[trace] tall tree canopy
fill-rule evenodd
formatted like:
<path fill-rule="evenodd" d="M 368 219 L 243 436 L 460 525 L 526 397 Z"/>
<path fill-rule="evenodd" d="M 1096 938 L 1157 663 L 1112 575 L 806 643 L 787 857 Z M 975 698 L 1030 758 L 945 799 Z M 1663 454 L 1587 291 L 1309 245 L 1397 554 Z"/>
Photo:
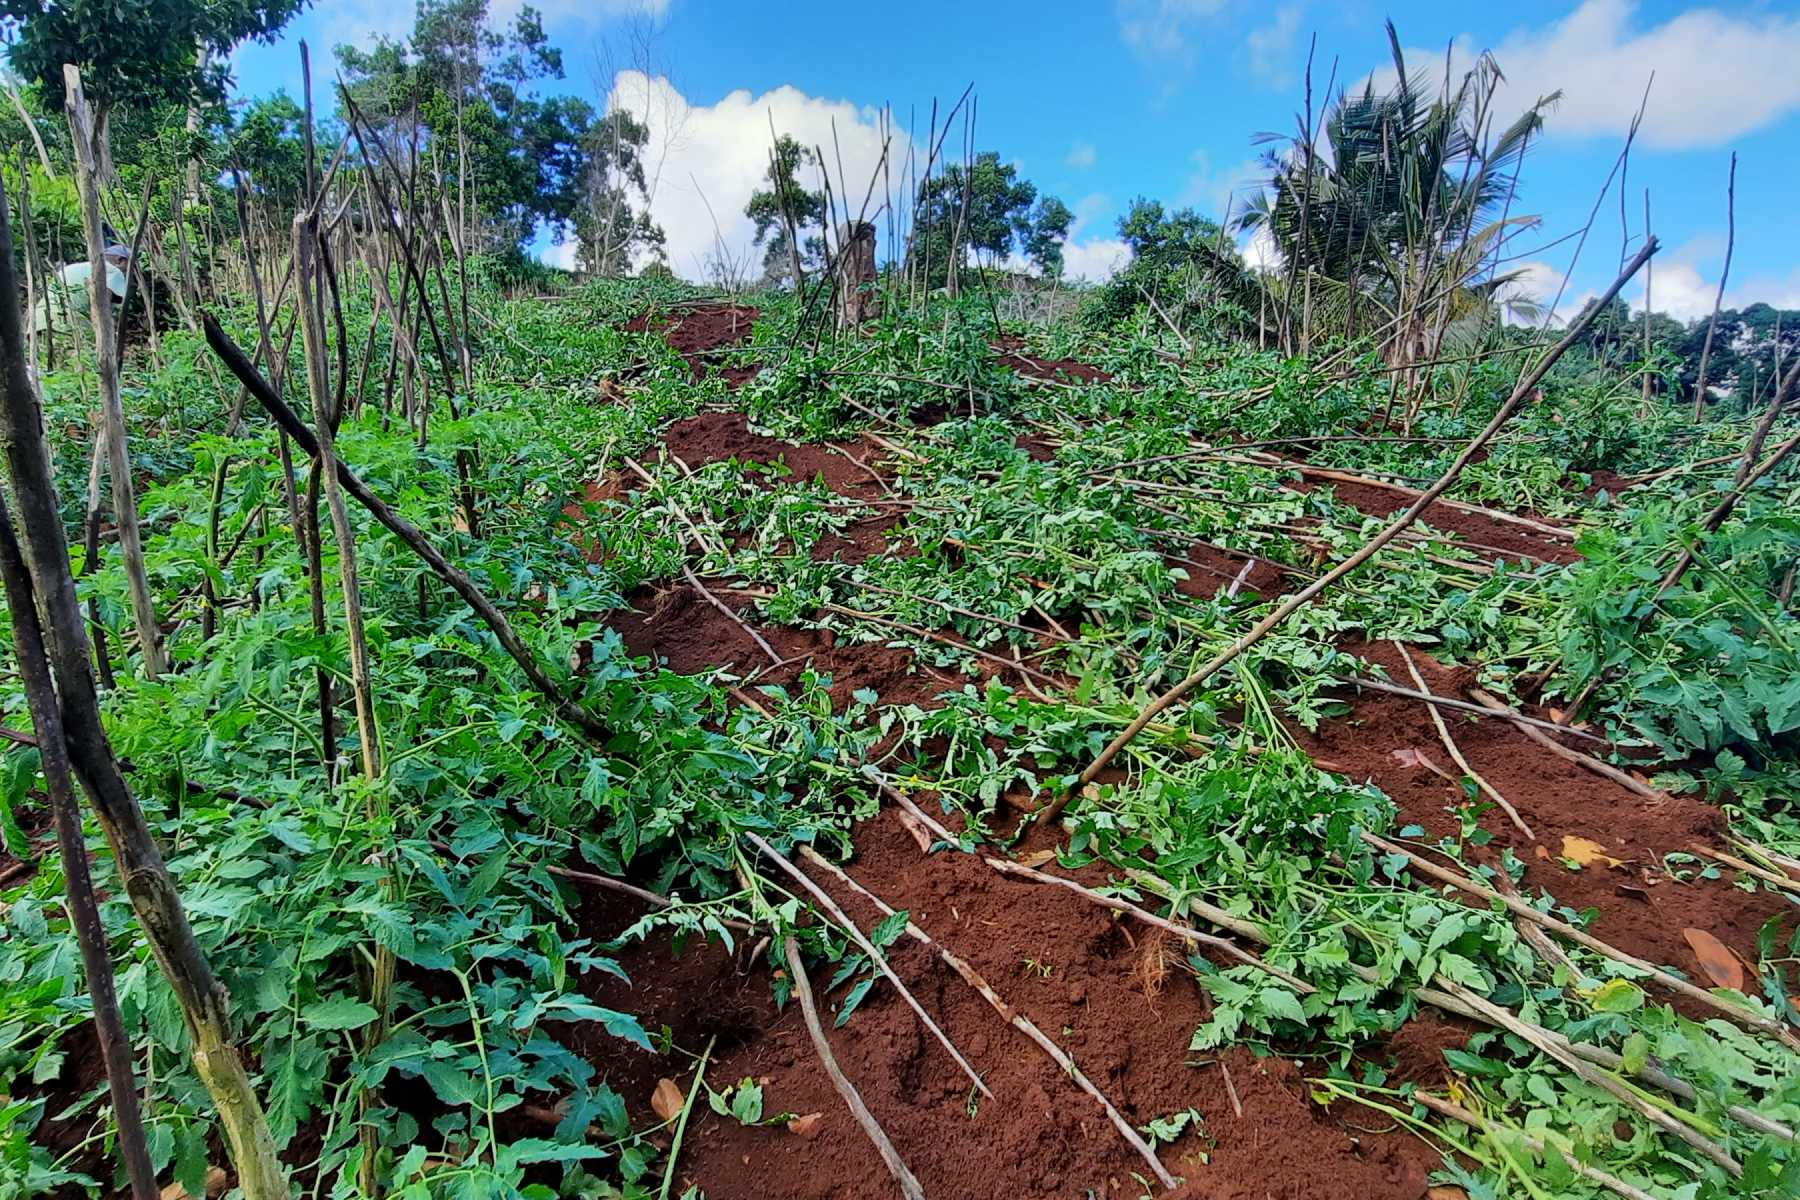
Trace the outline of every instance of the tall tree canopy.
<path fill-rule="evenodd" d="M 135 0 L 107 3 L 90 0 L 0 0 L 0 33 L 9 44 L 8 58 L 16 72 L 35 83 L 51 107 L 61 107 L 64 63 L 80 66 L 87 95 L 101 111 L 121 104 L 147 108 L 167 103 L 222 100 L 228 76 L 227 56 L 234 47 L 248 39 L 271 41 L 284 24 L 303 7 L 305 0 Z"/>
<path fill-rule="evenodd" d="M 1049 275 L 1061 270 L 1063 245 L 1073 218 L 1068 207 L 1053 196 L 1041 197 L 1035 184 L 1020 177 L 1016 165 L 1002 162 L 997 152 L 985 151 L 966 166 L 953 163 L 925 186 L 912 253 L 927 255 L 928 275 L 934 285 L 946 282 L 952 243 L 964 254 L 972 252 L 992 264 L 1018 254 Z"/>
<path fill-rule="evenodd" d="M 404 40 L 380 39 L 368 50 L 342 45 L 337 51 L 347 89 L 369 129 L 396 161 L 405 161 L 415 150 L 449 174 L 453 192 L 465 184 L 491 244 L 517 248 L 534 234 L 540 222 L 560 230 L 572 223 L 583 196 L 585 168 L 584 138 L 593 122 L 593 109 L 583 100 L 565 96 L 539 97 L 532 88 L 538 80 L 562 78 L 562 53 L 548 42 L 538 11 L 525 6 L 506 29 L 492 27 L 487 0 L 421 0 L 412 34 Z M 434 144 L 447 151 L 431 159 Z M 466 177 L 454 179 L 459 161 Z"/>
<path fill-rule="evenodd" d="M 1497 64 L 1485 54 L 1457 84 L 1437 93 L 1426 72 L 1409 73 L 1392 24 L 1388 28 L 1397 81 L 1387 91 L 1377 91 L 1372 80 L 1358 92 L 1339 94 L 1324 123 L 1320 140 L 1305 126 L 1268 154 L 1269 188 L 1241 219 L 1240 228 L 1267 230 L 1314 318 L 1348 332 L 1386 325 L 1385 341 L 1391 359 L 1415 361 L 1431 358 L 1448 324 L 1471 310 L 1491 312 L 1493 295 L 1515 276 L 1492 270 L 1508 229 L 1536 220 L 1509 213 L 1518 167 L 1554 96 L 1541 98 L 1509 125 L 1492 134 L 1491 101 L 1503 78 Z M 1302 302 L 1288 296 L 1290 310 Z"/>
<path fill-rule="evenodd" d="M 649 192 L 642 154 L 650 136 L 648 127 L 622 107 L 591 123 L 579 143 L 585 158 L 583 190 L 573 221 L 580 242 L 579 263 L 586 272 L 606 276 L 620 276 L 628 273 L 635 256 L 646 252 L 659 261 L 663 255 L 664 233 L 651 219 L 648 210 Z"/>

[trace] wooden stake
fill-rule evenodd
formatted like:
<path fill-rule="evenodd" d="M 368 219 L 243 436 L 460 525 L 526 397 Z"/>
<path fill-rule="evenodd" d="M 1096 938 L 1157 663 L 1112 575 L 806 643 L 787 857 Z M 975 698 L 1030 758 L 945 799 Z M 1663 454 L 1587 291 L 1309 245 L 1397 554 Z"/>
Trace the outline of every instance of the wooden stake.
<path fill-rule="evenodd" d="M 833 1055 L 818 1016 L 816 1003 L 795 938 L 789 937 L 785 940 L 784 952 L 790 975 L 812 1043 L 835 1088 L 859 1125 L 874 1146 L 907 1200 L 924 1200 L 925 1194 L 921 1184 L 907 1167 L 893 1144 L 867 1107 L 857 1090 L 844 1073 Z"/>
<path fill-rule="evenodd" d="M 946 1050 L 979 1092 L 991 1099 L 994 1095 L 974 1068 L 896 974 L 881 951 L 861 931 L 854 922 L 828 894 L 764 839 L 755 833 L 747 832 L 743 835 L 766 856 L 803 887 L 843 930 L 896 989 L 924 1025 Z"/>
<path fill-rule="evenodd" d="M 1644 972 L 1667 990 L 1719 1012 L 1745 1028 L 1776 1039 L 1793 1051 L 1800 1052 L 1800 1039 L 1778 1021 L 1723 999 L 1647 961 L 1627 953 L 1567 923 L 1539 911 L 1519 899 L 1506 896 L 1439 866 L 1396 844 L 1364 830 L 1360 836 L 1368 844 L 1384 853 L 1401 855 L 1421 874 L 1489 902 L 1502 904 L 1516 916 L 1534 922 L 1583 947 Z"/>
<path fill-rule="evenodd" d="M 1145 1161 L 1165 1187 L 1173 1190 L 1180 1182 L 1168 1173 L 1150 1147 L 1110 1101 L 1076 1065 L 1072 1059 L 1033 1022 L 1006 1003 L 985 979 L 969 964 L 933 939 L 915 923 L 908 921 L 907 934 L 931 949 L 993 1008 L 1005 1021 L 1030 1039 L 1085 1092 L 1098 1103 L 1121 1136 Z M 808 860 L 821 865 L 887 915 L 893 915 L 897 910 L 842 871 L 815 855 Z"/>
<path fill-rule="evenodd" d="M 1427 710 L 1441 742 L 1447 752 L 1468 777 L 1475 781 L 1479 789 L 1497 804 L 1506 814 L 1514 825 L 1530 840 L 1536 841 L 1535 835 L 1513 805 L 1476 771 L 1459 749 L 1435 705 L 1427 704 Z M 1394 645 L 1419 691 L 1429 696 L 1429 688 L 1404 645 L 1397 640 L 1392 640 Z"/>

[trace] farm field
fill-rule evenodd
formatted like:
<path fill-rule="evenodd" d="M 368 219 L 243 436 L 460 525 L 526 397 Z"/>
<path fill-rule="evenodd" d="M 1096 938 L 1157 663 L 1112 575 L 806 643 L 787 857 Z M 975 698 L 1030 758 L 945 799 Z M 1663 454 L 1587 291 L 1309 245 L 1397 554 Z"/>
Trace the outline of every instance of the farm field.
<path fill-rule="evenodd" d="M 547 1163 L 715 1196 L 875 1194 L 887 1175 L 812 1048 L 779 942 L 800 949 L 836 1059 L 927 1194 L 1065 1195 L 1159 1193 L 1158 1169 L 1197 1195 L 1421 1196 L 1438 1182 L 1529 1170 L 1564 1195 L 1589 1190 L 1575 1163 L 1665 1195 L 1727 1178 L 1644 1115 L 1678 1111 L 1732 1159 L 1779 1173 L 1783 1141 L 1730 1115 L 1734 1104 L 1779 1125 L 1792 1118 L 1794 825 L 1780 800 L 1784 635 L 1716 654 L 1759 610 L 1776 634 L 1792 621 L 1744 583 L 1776 564 L 1792 492 L 1759 488 L 1676 593 L 1650 605 L 1666 540 L 1715 499 L 1748 427 L 1640 421 L 1637 398 L 1590 374 L 1563 373 L 1401 538 L 1151 725 L 1050 823 L 1034 821 L 1149 699 L 1367 540 L 1447 464 L 1514 382 L 1503 363 L 1484 369 L 1457 410 L 1422 413 L 1413 439 L 1355 436 L 1386 404 L 1379 374 L 1220 345 L 1172 355 L 1162 338 L 998 333 L 979 302 L 935 306 L 811 348 L 792 301 L 730 306 L 664 286 L 613 285 L 493 305 L 510 338 L 483 346 L 483 392 L 504 396 L 420 455 L 372 410 L 344 428 L 342 456 L 424 528 L 453 526 L 455 453 L 478 454 L 484 531 L 456 554 L 606 734 L 591 742 L 521 684 L 487 630 L 379 528 L 358 538 L 391 793 L 384 819 L 302 782 L 318 736 L 303 717 L 316 663 L 344 673 L 342 651 L 311 642 L 291 539 L 256 526 L 272 497 L 266 434 L 167 447 L 166 479 L 145 489 L 148 556 L 192 668 L 114 695 L 108 729 L 169 842 L 170 861 L 271 1085 L 271 1124 L 321 1184 L 353 1143 L 356 1079 L 383 1084 L 378 1120 L 414 1141 L 396 1180 L 547 1179 Z M 15 1027 L 40 1054 L 31 1087 L 57 1171 L 94 1172 L 95 1050 L 85 1022 L 45 990 Z M 58 979 L 54 873 L 9 857 L 11 996 Z M 373 942 L 397 955 L 394 1030 L 371 1058 L 346 1035 L 369 1015 L 343 948 Z M 192 608 L 209 576 L 240 633 L 202 645 Z M 1608 671 L 1585 720 L 1559 731 L 1557 697 Z M 1745 748 L 1733 779 L 1682 762 L 1725 739 Z M 156 991 L 142 961 L 120 983 L 156 1035 Z M 853 923 L 944 1036 L 932 1033 L 843 924 Z M 206 546 L 242 546 L 213 576 Z M 386 870 L 348 849 L 383 844 Z M 1532 1158 L 1526 1137 L 1568 1156 Z"/>
<path fill-rule="evenodd" d="M 286 27 L 361 29 L 341 6 L 160 0 L 152 21 L 58 0 L 0 0 L 0 605 L 0 1200 L 1152 1200 L 1728 1200 L 1800 1196 L 1800 317 L 1780 306 L 1779 262 L 1730 265 L 1766 242 L 1769 177 L 1729 152 L 1721 265 L 1669 158 L 1694 134 L 1646 91 L 1577 206 L 1567 198 L 1568 143 L 1522 188 L 1564 93 L 1524 101 L 1489 53 L 1417 71 L 1391 22 L 1366 78 L 1308 48 L 1293 132 L 1257 135 L 1256 177 L 1214 189 L 1206 150 L 1180 201 L 1061 200 L 1044 185 L 1115 168 L 1088 142 L 1048 158 L 989 149 L 973 87 L 919 112 L 822 102 L 789 84 L 691 104 L 652 60 L 667 3 L 631 25 L 631 62 L 594 50 L 613 90 L 583 100 L 536 8 L 421 0 L 409 32 L 336 45 L 333 72 L 295 35 L 299 90 L 237 91 Z M 1684 40 L 1778 53 L 1788 25 L 1708 10 L 1631 44 L 1665 58 Z M 1118 8 L 1121 40 L 1195 74 L 1186 6 L 1156 5 L 1160 41 Z M 1301 14 L 1288 6 L 1219 76 L 1277 78 Z M 1567 101 L 1578 138 L 1606 132 L 1582 77 Z M 1635 72 L 1595 53 L 1592 78 Z"/>

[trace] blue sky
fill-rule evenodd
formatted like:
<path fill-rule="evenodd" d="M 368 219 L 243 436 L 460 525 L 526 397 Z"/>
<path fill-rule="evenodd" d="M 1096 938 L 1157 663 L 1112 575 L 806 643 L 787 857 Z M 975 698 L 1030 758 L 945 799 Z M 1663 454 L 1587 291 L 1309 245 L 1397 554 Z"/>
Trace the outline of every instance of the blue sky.
<path fill-rule="evenodd" d="M 1568 265 L 1574 243 L 1551 244 L 1584 224 L 1654 70 L 1646 119 L 1630 161 L 1626 211 L 1632 241 L 1642 236 L 1645 188 L 1665 251 L 1657 260 L 1654 306 L 1688 319 L 1708 311 L 1725 248 L 1725 184 L 1730 153 L 1738 152 L 1736 249 L 1726 304 L 1761 300 L 1800 308 L 1800 243 L 1792 218 L 1800 165 L 1800 4 L 1751 2 L 1719 6 L 1624 0 L 1499 5 L 1313 0 L 1097 0 L 1002 5 L 919 0 L 903 5 L 711 0 L 540 0 L 549 33 L 565 52 L 568 78 L 552 86 L 648 116 L 657 184 L 653 210 L 670 235 L 671 265 L 694 276 L 708 254 L 748 255 L 749 227 L 739 214 L 764 165 L 770 123 L 841 150 L 849 178 L 866 181 L 880 153 L 879 109 L 890 105 L 901 147 L 911 121 L 919 141 L 933 98 L 948 104 L 972 81 L 979 99 L 978 146 L 998 151 L 1079 214 L 1068 257 L 1073 271 L 1097 277 L 1122 258 L 1113 222 L 1136 194 L 1194 206 L 1216 218 L 1256 183 L 1257 131 L 1293 129 L 1309 42 L 1316 34 L 1315 86 L 1358 81 L 1389 64 L 1383 20 L 1392 17 L 1413 64 L 1441 66 L 1447 46 L 1459 65 L 1490 49 L 1509 80 L 1500 102 L 1515 112 L 1541 93 L 1565 91 L 1528 163 L 1515 211 L 1543 216 L 1543 233 L 1515 244 L 1531 290 L 1548 299 Z M 299 38 L 316 48 L 406 31 L 412 19 L 406 0 L 320 0 L 272 47 L 245 47 L 236 58 L 240 94 L 297 87 Z M 1608 283 L 1622 253 L 1618 192 L 1608 194 L 1565 298 L 1565 307 Z M 497 15 L 516 10 L 519 0 L 491 0 Z"/>

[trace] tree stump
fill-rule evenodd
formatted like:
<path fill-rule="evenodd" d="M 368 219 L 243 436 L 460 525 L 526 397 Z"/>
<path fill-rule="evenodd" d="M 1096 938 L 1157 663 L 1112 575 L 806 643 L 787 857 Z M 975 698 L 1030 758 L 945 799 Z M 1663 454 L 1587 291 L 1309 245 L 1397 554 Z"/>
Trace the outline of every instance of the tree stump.
<path fill-rule="evenodd" d="M 839 226 L 838 249 L 833 269 L 837 322 L 839 330 L 855 328 L 876 314 L 876 227 L 872 222 L 856 221 Z"/>

